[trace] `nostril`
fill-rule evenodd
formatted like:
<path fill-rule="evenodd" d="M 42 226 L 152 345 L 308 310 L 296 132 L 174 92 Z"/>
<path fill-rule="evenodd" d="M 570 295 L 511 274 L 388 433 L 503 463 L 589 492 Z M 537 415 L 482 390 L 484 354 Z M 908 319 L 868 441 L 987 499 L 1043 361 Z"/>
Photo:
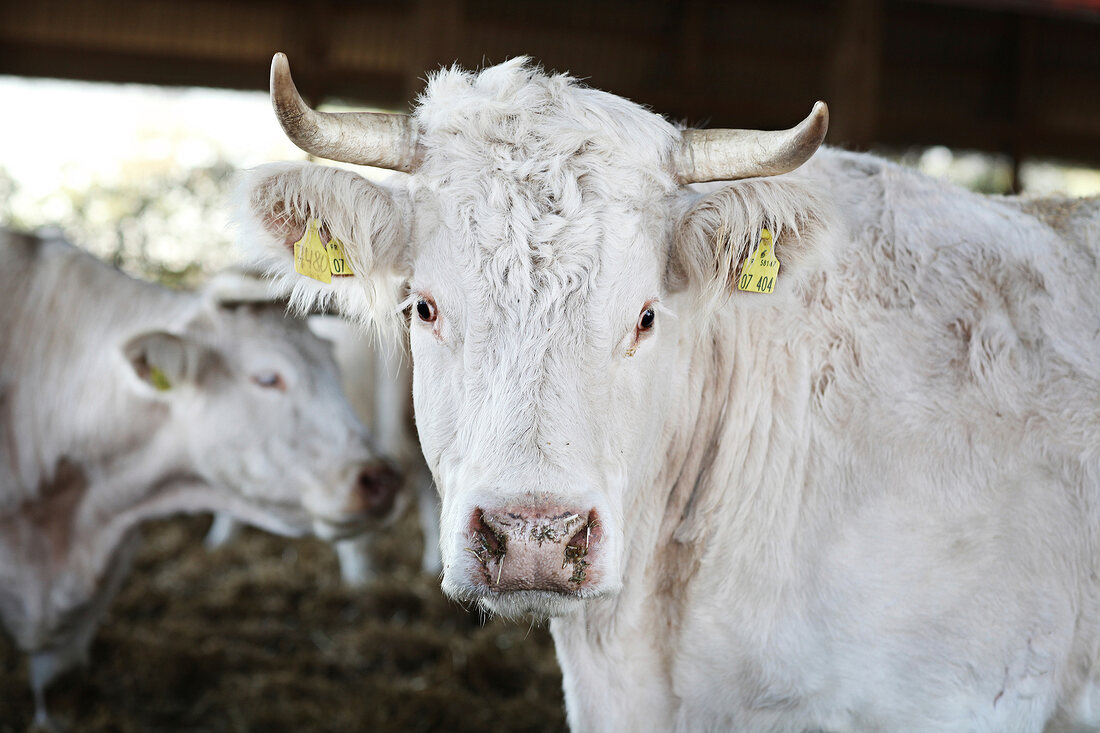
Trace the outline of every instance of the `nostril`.
<path fill-rule="evenodd" d="M 562 569 L 567 569 L 572 564 L 572 574 L 569 580 L 574 583 L 582 583 L 586 577 L 586 570 L 589 565 L 587 558 L 590 551 L 594 550 L 602 538 L 602 531 L 597 511 L 591 510 L 586 521 L 567 543 L 564 550 Z"/>
<path fill-rule="evenodd" d="M 493 526 L 486 518 L 484 511 L 478 508 L 473 515 L 470 528 L 475 541 L 474 553 L 483 563 L 489 559 L 499 559 L 507 553 L 507 539 L 506 535 Z"/>
<path fill-rule="evenodd" d="M 377 462 L 369 465 L 360 472 L 357 479 L 357 489 L 365 511 L 375 515 L 383 515 L 389 512 L 393 507 L 395 498 L 402 484 L 401 474 L 386 462 Z"/>
<path fill-rule="evenodd" d="M 597 512 L 592 509 L 586 521 L 572 537 L 569 541 L 566 546 L 583 550 L 587 552 L 593 545 L 598 543 L 602 538 L 602 532 Z"/>

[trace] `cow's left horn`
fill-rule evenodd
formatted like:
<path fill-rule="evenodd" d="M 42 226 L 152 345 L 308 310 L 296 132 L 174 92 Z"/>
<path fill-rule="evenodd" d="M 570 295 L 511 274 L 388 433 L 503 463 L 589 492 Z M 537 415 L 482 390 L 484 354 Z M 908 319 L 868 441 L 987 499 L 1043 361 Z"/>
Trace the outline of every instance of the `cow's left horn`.
<path fill-rule="evenodd" d="M 824 140 L 828 126 L 828 108 L 824 102 L 817 101 L 808 117 L 791 129 L 779 131 L 767 131 L 724 129 L 688 129 L 681 132 L 681 144 L 675 154 L 674 169 L 681 184 L 777 175 L 796 169 L 810 158 Z"/>
<path fill-rule="evenodd" d="M 310 154 L 333 160 L 408 172 L 414 171 L 419 162 L 416 130 L 409 115 L 399 114 L 359 112 L 353 113 L 323 113 L 311 109 L 300 96 L 291 76 L 288 59 L 284 53 L 276 53 L 272 61 L 270 83 L 272 103 L 277 117 L 284 131 L 294 144 Z"/>

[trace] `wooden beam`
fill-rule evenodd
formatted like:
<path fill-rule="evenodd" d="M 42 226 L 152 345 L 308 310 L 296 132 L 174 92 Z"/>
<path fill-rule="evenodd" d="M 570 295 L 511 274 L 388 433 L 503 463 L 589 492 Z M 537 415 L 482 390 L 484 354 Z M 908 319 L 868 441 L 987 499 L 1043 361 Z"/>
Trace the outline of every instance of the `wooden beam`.
<path fill-rule="evenodd" d="M 882 64 L 881 56 L 883 28 L 882 0 L 839 0 L 837 8 L 837 21 L 838 29 L 832 49 L 827 82 L 830 121 L 829 142 L 857 149 L 867 149 L 876 141 L 878 128 L 879 92 Z"/>
<path fill-rule="evenodd" d="M 459 55 L 459 42 L 463 18 L 463 0 L 419 0 L 413 24 L 414 38 L 407 68 L 407 97 L 410 102 L 422 91 L 424 77 L 427 72 L 456 62 Z"/>
<path fill-rule="evenodd" d="M 1037 98 L 1036 41 L 1038 18 L 1018 15 L 1014 31 L 1014 56 L 1009 77 L 1014 92 L 1012 96 L 1011 120 L 1012 137 L 1009 150 L 1012 161 L 1012 173 L 1011 188 L 1014 193 L 1020 193 L 1019 171 L 1021 162 L 1034 146 L 1036 119 L 1034 110 Z"/>
<path fill-rule="evenodd" d="M 679 47 L 676 62 L 679 72 L 677 82 L 686 94 L 697 95 L 703 86 L 706 35 L 704 26 L 705 20 L 705 11 L 704 0 L 685 0 L 678 4 L 679 15 Z"/>

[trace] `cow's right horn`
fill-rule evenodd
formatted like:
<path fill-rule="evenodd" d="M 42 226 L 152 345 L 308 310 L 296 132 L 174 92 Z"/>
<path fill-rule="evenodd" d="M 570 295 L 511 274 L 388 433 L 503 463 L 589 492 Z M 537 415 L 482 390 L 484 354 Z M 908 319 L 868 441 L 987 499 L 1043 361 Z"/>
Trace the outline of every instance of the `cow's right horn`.
<path fill-rule="evenodd" d="M 312 155 L 338 161 L 408 172 L 414 171 L 420 161 L 416 130 L 409 115 L 361 112 L 349 113 L 324 113 L 311 109 L 300 96 L 291 76 L 288 59 L 282 52 L 276 53 L 272 61 L 270 83 L 272 103 L 277 117 L 284 131 L 295 145 Z"/>
<path fill-rule="evenodd" d="M 681 184 L 777 175 L 796 169 L 810 158 L 823 141 L 828 127 L 828 108 L 824 102 L 818 101 L 807 118 L 789 130 L 773 131 L 710 129 L 688 129 L 681 132 L 681 144 L 674 157 L 674 170 Z"/>

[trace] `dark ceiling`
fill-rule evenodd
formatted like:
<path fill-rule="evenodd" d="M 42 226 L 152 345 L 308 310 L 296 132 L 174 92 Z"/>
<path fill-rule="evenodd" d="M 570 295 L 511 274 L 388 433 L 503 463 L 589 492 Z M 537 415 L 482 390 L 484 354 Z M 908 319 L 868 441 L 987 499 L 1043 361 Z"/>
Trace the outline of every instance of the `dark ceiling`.
<path fill-rule="evenodd" d="M 756 0 L 724 3 L 717 0 L 559 1 L 422 0 L 418 2 L 329 0 L 191 0 L 39 0 L 0 3 L 0 74 L 255 89 L 266 88 L 268 63 L 274 50 L 288 52 L 302 93 L 314 100 L 333 99 L 405 109 L 420 88 L 425 71 L 454 61 L 472 67 L 526 53 L 552 69 L 569 71 L 594 85 L 646 104 L 672 118 L 718 126 L 771 128 L 789 126 L 806 114 L 815 99 L 826 99 L 832 110 L 829 142 L 856 148 L 937 144 L 1005 153 L 1014 158 L 1047 157 L 1100 166 L 1100 0 L 831 0 Z"/>

